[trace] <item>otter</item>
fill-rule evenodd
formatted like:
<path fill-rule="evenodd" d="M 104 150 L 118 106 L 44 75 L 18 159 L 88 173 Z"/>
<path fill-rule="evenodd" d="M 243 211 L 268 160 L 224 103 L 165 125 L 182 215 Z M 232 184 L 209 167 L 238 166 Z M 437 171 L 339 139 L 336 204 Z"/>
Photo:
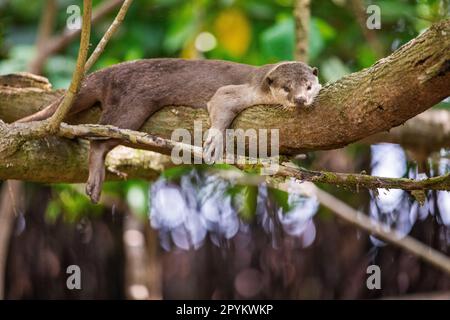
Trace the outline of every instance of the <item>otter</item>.
<path fill-rule="evenodd" d="M 208 109 L 211 127 L 223 133 L 231 124 L 236 115 L 248 107 L 260 104 L 273 105 L 282 105 L 292 107 L 310 106 L 321 88 L 318 79 L 318 70 L 300 62 L 286 62 L 257 66 L 217 60 L 189 60 L 170 58 L 148 59 L 121 63 L 98 71 L 86 76 L 70 110 L 69 115 L 74 115 L 93 106 L 97 103 L 101 104 L 102 111 L 99 124 L 116 126 L 125 129 L 138 130 L 151 115 L 165 106 L 187 106 Z M 105 174 L 104 160 L 108 152 L 122 142 L 116 139 L 91 141 L 89 156 L 89 176 L 86 186 L 86 193 L 95 204 L 99 201 Z M 17 122 L 26 122 L 48 119 L 56 110 L 62 98 L 59 99 L 40 111 Z M 208 136 L 204 144 L 205 150 L 215 149 L 214 136 Z"/>

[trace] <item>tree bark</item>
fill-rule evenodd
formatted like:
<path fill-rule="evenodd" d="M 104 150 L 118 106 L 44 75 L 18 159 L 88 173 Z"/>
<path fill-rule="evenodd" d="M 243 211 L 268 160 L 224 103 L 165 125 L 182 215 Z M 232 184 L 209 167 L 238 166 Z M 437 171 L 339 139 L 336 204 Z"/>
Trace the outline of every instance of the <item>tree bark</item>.
<path fill-rule="evenodd" d="M 35 140 L 26 142 L 16 153 L 5 161 L 0 161 L 0 180 L 13 179 L 45 183 L 85 183 L 88 176 L 88 158 L 89 142 L 82 140 L 74 140 L 52 137 L 43 139 Z M 122 179 L 114 172 L 121 172 L 132 178 L 142 179 L 150 181 L 156 179 L 164 169 L 173 165 L 169 157 L 152 151 L 132 149 L 125 147 L 118 147 L 109 153 L 106 159 L 107 180 L 118 180 Z"/>
<path fill-rule="evenodd" d="M 436 24 L 389 56 L 380 60 L 370 68 L 351 74 L 323 88 L 314 105 L 307 109 L 284 109 L 271 106 L 255 106 L 241 113 L 231 126 L 246 129 L 253 128 L 280 129 L 280 153 L 295 154 L 307 151 L 339 148 L 376 133 L 388 130 L 403 123 L 410 118 L 426 110 L 450 95 L 450 19 Z M 16 120 L 44 107 L 60 93 L 39 89 L 1 87 L 0 92 L 0 118 L 7 122 Z M 165 138 L 170 138 L 172 131 L 177 128 L 193 129 L 194 120 L 201 120 L 207 127 L 207 114 L 205 110 L 182 107 L 166 107 L 148 120 L 141 130 Z M 94 108 L 74 119 L 69 119 L 71 123 L 92 123 L 97 121 L 99 114 L 99 108 Z"/>

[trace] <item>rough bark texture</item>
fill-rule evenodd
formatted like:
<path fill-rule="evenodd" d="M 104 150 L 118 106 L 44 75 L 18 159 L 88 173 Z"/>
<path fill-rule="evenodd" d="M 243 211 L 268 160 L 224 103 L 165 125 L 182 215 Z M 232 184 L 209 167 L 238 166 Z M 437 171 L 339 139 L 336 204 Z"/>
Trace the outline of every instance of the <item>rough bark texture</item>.
<path fill-rule="evenodd" d="M 289 155 L 310 150 L 329 149 L 338 148 L 376 133 L 388 130 L 403 123 L 410 118 L 424 111 L 450 95 L 450 20 L 446 20 L 434 25 L 418 37 L 405 45 L 388 57 L 380 60 L 372 67 L 349 75 L 334 83 L 327 85 L 321 92 L 314 106 L 309 109 L 287 110 L 270 106 L 257 106 L 247 109 L 234 121 L 233 126 L 245 129 L 254 128 L 280 129 L 280 151 Z M 42 108 L 50 102 L 58 93 L 36 89 L 13 88 L 5 87 L 0 89 L 0 118 L 7 122 L 11 122 Z M 177 128 L 192 129 L 194 120 L 202 120 L 207 127 L 207 111 L 183 107 L 167 107 L 147 121 L 142 130 L 169 139 L 172 131 Z M 95 108 L 69 122 L 81 123 L 94 122 L 98 119 L 99 109 Z"/>
<path fill-rule="evenodd" d="M 50 183 L 57 182 L 77 183 L 86 181 L 88 174 L 88 157 L 89 141 L 74 139 L 66 139 L 55 137 L 49 137 L 44 139 L 38 139 L 25 142 L 12 156 L 0 161 L 0 180 L 11 179 Z M 44 106 L 63 93 L 63 91 L 52 91 L 48 80 L 42 77 L 23 73 L 14 75 L 0 76 L 0 102 L 2 113 L 0 119 L 7 121 L 12 121 L 29 112 L 27 106 L 34 111 L 39 109 L 38 103 Z M 133 178 L 140 178 L 150 180 L 156 178 L 164 168 L 172 165 L 168 156 L 148 151 L 119 147 L 112 151 L 108 156 L 106 160 L 108 171 L 107 180 L 120 179 L 114 171 L 123 172 Z"/>
<path fill-rule="evenodd" d="M 9 157 L 7 161 L 0 161 L 0 180 L 7 179 L 18 179 L 27 181 L 51 183 L 83 183 L 87 180 L 88 174 L 88 154 L 89 142 L 82 140 L 73 140 L 51 137 L 45 139 L 35 140 L 27 142 L 13 156 Z M 121 178 L 113 172 L 118 171 L 126 174 L 131 178 L 138 178 L 148 180 L 152 180 L 158 177 L 165 168 L 172 166 L 170 157 L 149 151 L 133 149 L 125 147 L 118 147 L 109 153 L 105 163 L 108 170 L 107 180 L 118 180 Z"/>

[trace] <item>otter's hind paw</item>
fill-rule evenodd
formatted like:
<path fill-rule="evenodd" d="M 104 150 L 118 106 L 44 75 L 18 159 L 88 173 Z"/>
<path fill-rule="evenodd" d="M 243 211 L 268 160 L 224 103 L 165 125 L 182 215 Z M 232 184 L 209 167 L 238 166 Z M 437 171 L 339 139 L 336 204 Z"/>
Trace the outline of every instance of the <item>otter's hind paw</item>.
<path fill-rule="evenodd" d="M 96 204 L 99 202 L 101 194 L 102 185 L 102 181 L 101 181 L 97 178 L 98 179 L 94 178 L 93 179 L 89 178 L 88 182 L 86 184 L 85 192 L 90 198 L 92 202 L 92 203 Z"/>
<path fill-rule="evenodd" d="M 220 160 L 221 160 L 223 152 L 223 139 L 221 134 L 213 134 L 209 133 L 203 147 L 203 156 L 205 163 L 210 164 L 214 163 Z"/>

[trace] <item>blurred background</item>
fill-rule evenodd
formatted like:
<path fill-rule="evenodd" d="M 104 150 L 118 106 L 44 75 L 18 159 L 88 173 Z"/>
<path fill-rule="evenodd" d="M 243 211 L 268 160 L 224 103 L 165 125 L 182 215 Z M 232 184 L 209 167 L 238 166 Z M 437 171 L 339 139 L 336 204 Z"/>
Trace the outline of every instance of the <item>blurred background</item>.
<path fill-rule="evenodd" d="M 8 299 L 245 299 L 250 298 L 335 299 L 406 297 L 412 294 L 427 296 L 439 295 L 450 291 L 450 277 L 406 252 L 379 240 L 338 219 L 333 212 L 320 206 L 317 200 L 271 189 L 266 186 L 233 185 L 202 167 L 183 166 L 164 170 L 155 181 L 108 182 L 105 187 L 103 201 L 98 205 L 92 205 L 84 194 L 84 186 L 64 184 L 1 183 L 0 224 L 0 297 Z M 158 57 L 170 57 L 222 59 L 257 65 L 294 59 L 295 37 L 294 0 L 138 0 L 133 3 L 117 35 L 111 40 L 94 69 L 98 69 L 127 60 Z M 311 0 L 308 36 L 308 62 L 319 68 L 321 83 L 332 82 L 347 74 L 368 67 L 419 34 L 433 23 L 449 17 L 450 0 L 430 0 L 366 1 L 360 0 Z M 63 34 L 68 15 L 66 8 L 74 4 L 82 6 L 81 0 L 0 0 L 0 74 L 29 71 L 46 76 L 55 88 L 68 88 L 75 65 L 79 42 L 78 37 L 66 42 L 45 59 L 38 59 L 44 36 L 55 38 Z M 342 149 L 311 153 L 300 164 L 306 168 L 342 172 L 366 172 L 378 176 L 424 178 L 450 172 L 450 152 L 447 145 L 433 145 L 432 131 L 424 144 L 415 139 L 401 145 L 389 140 L 358 143 Z M 427 193 L 422 206 L 407 192 L 400 190 L 349 190 L 322 184 L 321 187 L 352 206 L 445 253 L 450 255 L 450 193 L 441 191 Z M 116 14 L 121 1 L 94 1 L 94 11 L 109 2 L 111 8 L 102 13 L 94 24 L 91 39 L 93 46 L 98 42 Z M 374 3 L 381 8 L 381 30 L 367 30 L 365 7 Z M 372 264 L 378 264 L 382 271 L 382 290 L 368 290 L 366 267 Z M 78 265 L 82 273 L 82 290 L 68 290 L 66 268 L 70 265 Z M 448 99 L 435 107 L 443 112 L 450 112 Z M 44 19 L 52 22 L 46 33 Z"/>

